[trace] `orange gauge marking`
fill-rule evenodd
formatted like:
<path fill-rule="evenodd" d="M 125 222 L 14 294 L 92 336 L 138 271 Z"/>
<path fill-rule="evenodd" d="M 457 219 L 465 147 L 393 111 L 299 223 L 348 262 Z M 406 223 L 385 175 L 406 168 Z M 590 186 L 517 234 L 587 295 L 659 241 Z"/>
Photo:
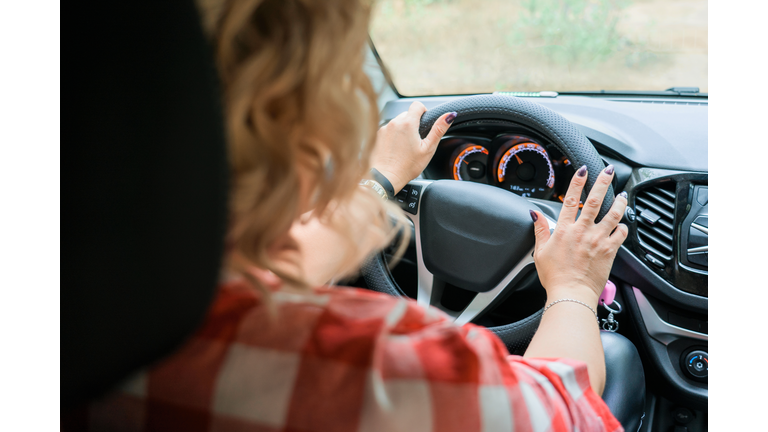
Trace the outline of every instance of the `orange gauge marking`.
<path fill-rule="evenodd" d="M 470 145 L 461 151 L 454 161 L 453 166 L 453 174 L 454 180 L 462 180 L 460 173 L 460 167 L 462 162 L 468 164 L 468 162 L 464 159 L 471 154 L 476 153 L 482 153 L 488 155 L 489 153 L 487 149 L 482 146 L 478 145 Z"/>
<path fill-rule="evenodd" d="M 554 170 L 552 166 L 547 151 L 540 145 L 533 142 L 528 142 L 515 145 L 506 151 L 500 160 L 497 171 L 497 176 L 499 183 L 503 182 L 506 176 L 506 168 L 508 163 L 513 156 L 515 157 L 519 164 L 524 163 L 517 154 L 523 151 L 532 151 L 541 155 L 546 160 L 548 167 L 548 174 L 547 187 L 551 188 L 554 187 Z"/>

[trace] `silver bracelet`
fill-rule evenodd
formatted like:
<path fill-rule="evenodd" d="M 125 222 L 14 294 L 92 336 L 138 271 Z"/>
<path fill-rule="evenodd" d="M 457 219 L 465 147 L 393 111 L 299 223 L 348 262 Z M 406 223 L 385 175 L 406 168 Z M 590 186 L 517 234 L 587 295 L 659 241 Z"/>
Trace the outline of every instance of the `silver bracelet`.
<path fill-rule="evenodd" d="M 548 305 L 545 308 L 542 314 L 544 313 L 551 307 L 558 303 L 566 301 L 574 302 L 582 305 L 588 308 L 592 311 L 595 316 L 597 322 L 600 323 L 597 313 L 592 307 L 585 303 L 581 301 L 573 299 L 567 298 L 563 298 L 565 299 L 560 299 L 552 302 Z"/>

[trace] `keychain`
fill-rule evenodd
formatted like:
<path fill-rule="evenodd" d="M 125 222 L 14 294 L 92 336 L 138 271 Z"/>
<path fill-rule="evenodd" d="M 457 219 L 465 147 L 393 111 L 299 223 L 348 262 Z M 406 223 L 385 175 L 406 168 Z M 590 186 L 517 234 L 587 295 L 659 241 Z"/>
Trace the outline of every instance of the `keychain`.
<path fill-rule="evenodd" d="M 614 313 L 619 314 L 622 309 L 621 305 L 617 301 L 613 300 L 612 304 L 617 306 L 619 310 L 615 310 L 604 304 L 603 305 L 604 308 L 609 311 L 608 319 L 602 319 L 602 328 L 607 331 L 614 332 L 618 330 L 619 326 L 619 322 L 614 319 Z"/>
<path fill-rule="evenodd" d="M 622 309 L 621 305 L 615 300 L 616 286 L 611 281 L 607 281 L 603 291 L 600 296 L 598 304 L 606 309 L 609 313 L 607 319 L 602 319 L 602 328 L 607 331 L 616 332 L 619 327 L 619 322 L 615 320 L 614 315 L 621 313 Z M 615 305 L 618 309 L 613 309 L 608 305 L 612 306 Z"/>

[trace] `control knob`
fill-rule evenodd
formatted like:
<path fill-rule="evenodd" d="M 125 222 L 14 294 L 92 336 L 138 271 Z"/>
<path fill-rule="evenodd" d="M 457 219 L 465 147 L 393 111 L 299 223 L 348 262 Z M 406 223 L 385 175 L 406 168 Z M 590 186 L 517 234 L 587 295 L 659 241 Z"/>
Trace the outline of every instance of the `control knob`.
<path fill-rule="evenodd" d="M 686 355 L 683 360 L 683 370 L 690 376 L 696 379 L 706 379 L 708 375 L 708 353 L 702 350 L 694 350 Z"/>

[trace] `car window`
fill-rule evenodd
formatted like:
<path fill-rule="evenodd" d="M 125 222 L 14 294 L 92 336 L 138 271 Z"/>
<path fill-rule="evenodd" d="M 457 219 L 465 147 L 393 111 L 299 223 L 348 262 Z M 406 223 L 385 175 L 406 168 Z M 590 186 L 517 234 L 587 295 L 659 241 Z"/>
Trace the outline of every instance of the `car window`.
<path fill-rule="evenodd" d="M 381 0 L 377 2 L 371 29 L 371 38 L 399 93 L 405 96 L 474 93 L 500 91 L 573 91 L 616 90 L 658 91 L 673 87 L 699 87 L 701 92 L 707 92 L 708 71 L 707 62 L 708 53 L 707 0 Z"/>

